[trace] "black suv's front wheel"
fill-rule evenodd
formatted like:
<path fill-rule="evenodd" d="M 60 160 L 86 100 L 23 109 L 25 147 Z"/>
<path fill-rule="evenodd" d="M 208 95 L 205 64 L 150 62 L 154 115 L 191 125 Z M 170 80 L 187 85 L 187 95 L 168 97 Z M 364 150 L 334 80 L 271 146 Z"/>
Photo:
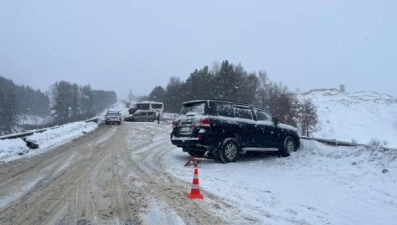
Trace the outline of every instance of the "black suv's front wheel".
<path fill-rule="evenodd" d="M 217 152 L 219 160 L 223 163 L 235 162 L 237 160 L 239 153 L 239 145 L 237 141 L 235 139 L 231 138 L 228 138 L 224 139 L 221 146 L 220 147 Z"/>
<path fill-rule="evenodd" d="M 284 139 L 283 145 L 280 147 L 279 151 L 281 155 L 281 156 L 286 157 L 290 156 L 291 153 L 295 151 L 296 151 L 296 146 L 295 141 L 292 137 L 288 136 Z"/>

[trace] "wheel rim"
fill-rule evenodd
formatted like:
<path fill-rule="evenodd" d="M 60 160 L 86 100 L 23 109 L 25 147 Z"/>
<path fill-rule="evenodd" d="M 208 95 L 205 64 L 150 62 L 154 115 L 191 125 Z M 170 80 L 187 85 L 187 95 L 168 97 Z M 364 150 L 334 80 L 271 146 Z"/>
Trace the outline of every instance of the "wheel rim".
<path fill-rule="evenodd" d="M 295 145 L 293 140 L 287 140 L 285 144 L 285 149 L 290 153 L 292 153 L 295 149 Z"/>
<path fill-rule="evenodd" d="M 237 152 L 237 147 L 233 144 L 228 144 L 225 148 L 225 155 L 228 159 L 232 159 L 236 156 Z"/>

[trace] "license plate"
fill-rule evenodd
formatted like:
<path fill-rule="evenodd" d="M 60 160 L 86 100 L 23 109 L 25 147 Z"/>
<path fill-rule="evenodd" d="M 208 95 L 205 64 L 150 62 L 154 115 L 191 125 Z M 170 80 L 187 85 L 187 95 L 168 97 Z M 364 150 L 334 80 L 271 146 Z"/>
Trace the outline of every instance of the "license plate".
<path fill-rule="evenodd" d="M 191 128 L 189 127 L 182 127 L 181 130 L 181 132 L 190 132 Z"/>

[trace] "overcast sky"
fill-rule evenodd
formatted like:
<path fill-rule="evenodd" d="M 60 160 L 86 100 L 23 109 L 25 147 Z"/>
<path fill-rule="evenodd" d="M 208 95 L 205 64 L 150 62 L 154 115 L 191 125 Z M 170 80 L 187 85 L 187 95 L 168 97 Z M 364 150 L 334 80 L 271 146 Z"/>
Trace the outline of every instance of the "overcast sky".
<path fill-rule="evenodd" d="M 121 0 L 114 1 L 96 0 L 87 1 L 79 0 L 70 1 L 52 0 L 29 1 L 15 0 L 0 0 L 0 75 L 21 84 L 45 91 L 57 81 L 64 80 L 81 85 L 90 84 L 93 89 L 115 90 L 119 98 L 126 99 L 130 89 L 135 96 L 149 94 L 154 87 L 160 85 L 165 88 L 171 76 L 178 76 L 184 81 L 194 69 L 225 60 L 235 64 L 241 63 L 248 72 L 263 70 L 267 72 L 271 80 L 284 82 L 292 90 L 306 91 L 316 88 L 337 88 L 344 83 L 347 92 L 370 90 L 397 96 L 397 1 L 362 1 L 343 0 L 303 1 L 219 1 L 143 1 Z"/>

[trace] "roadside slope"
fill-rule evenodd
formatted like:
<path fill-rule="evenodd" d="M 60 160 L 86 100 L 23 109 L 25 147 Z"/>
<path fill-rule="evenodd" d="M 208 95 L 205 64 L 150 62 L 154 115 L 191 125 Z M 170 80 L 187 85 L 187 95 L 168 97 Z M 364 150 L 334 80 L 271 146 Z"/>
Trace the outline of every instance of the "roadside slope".
<path fill-rule="evenodd" d="M 313 104 L 317 106 L 318 121 L 318 130 L 312 133 L 313 137 L 329 139 L 335 139 L 341 141 L 351 142 L 353 140 L 362 144 L 368 144 L 371 140 L 375 140 L 379 141 L 381 145 L 392 148 L 397 148 L 397 117 L 397 99 L 388 95 L 370 92 L 343 93 L 335 89 L 316 89 L 308 92 L 299 94 L 298 97 L 300 100 L 307 99 L 311 99 Z"/>

